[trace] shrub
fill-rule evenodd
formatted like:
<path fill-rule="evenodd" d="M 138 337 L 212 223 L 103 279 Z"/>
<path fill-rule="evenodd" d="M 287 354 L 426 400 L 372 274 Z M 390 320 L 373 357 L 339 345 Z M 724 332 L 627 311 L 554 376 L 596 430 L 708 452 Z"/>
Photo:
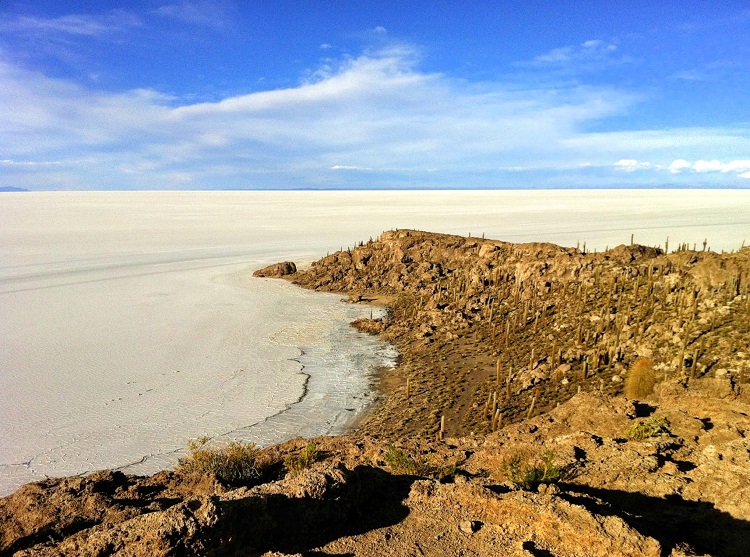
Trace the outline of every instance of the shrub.
<path fill-rule="evenodd" d="M 287 456 L 284 460 L 284 464 L 287 469 L 288 470 L 293 473 L 297 473 L 303 470 L 311 467 L 318 457 L 318 451 L 316 443 L 309 443 L 299 455 L 295 456 Z"/>
<path fill-rule="evenodd" d="M 398 474 L 420 476 L 443 480 L 455 475 L 458 467 L 454 464 L 438 464 L 431 462 L 427 459 L 416 459 L 404 451 L 392 445 L 390 445 L 385 455 L 385 462 L 394 473 Z"/>
<path fill-rule="evenodd" d="M 630 425 L 623 435 L 629 440 L 641 440 L 662 435 L 668 435 L 671 433 L 668 428 L 670 424 L 665 417 L 650 417 L 636 422 Z"/>
<path fill-rule="evenodd" d="M 261 470 L 258 464 L 259 451 L 254 444 L 234 441 L 219 447 L 207 447 L 208 438 L 204 437 L 195 440 L 191 440 L 188 444 L 188 455 L 179 459 L 177 469 L 178 471 L 190 473 L 212 474 L 221 481 L 230 484 L 244 483 L 259 478 L 261 474 Z"/>
<path fill-rule="evenodd" d="M 624 394 L 627 398 L 634 399 L 642 399 L 652 393 L 656 383 L 656 379 L 651 360 L 647 358 L 638 358 L 631 366 L 624 387 Z"/>
<path fill-rule="evenodd" d="M 555 452 L 546 449 L 541 455 L 532 456 L 525 452 L 516 452 L 503 460 L 502 471 L 507 479 L 519 487 L 529 490 L 534 490 L 541 484 L 559 483 L 565 476 L 564 470 L 555 464 Z"/>
<path fill-rule="evenodd" d="M 417 463 L 405 452 L 397 448 L 393 445 L 390 445 L 385 455 L 385 461 L 386 463 L 392 471 L 398 474 L 417 474 Z"/>

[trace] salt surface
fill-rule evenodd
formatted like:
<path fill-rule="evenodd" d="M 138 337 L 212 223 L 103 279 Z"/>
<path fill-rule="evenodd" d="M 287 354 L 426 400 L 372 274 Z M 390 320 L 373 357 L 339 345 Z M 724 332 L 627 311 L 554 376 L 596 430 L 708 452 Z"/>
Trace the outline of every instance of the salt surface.
<path fill-rule="evenodd" d="M 391 228 L 415 228 L 452 233 L 481 235 L 509 241 L 550 241 L 568 246 L 585 241 L 590 250 L 629 242 L 633 232 L 636 242 L 650 244 L 700 243 L 707 237 L 713 250 L 737 249 L 750 230 L 750 191 L 619 191 L 367 192 L 67 192 L 0 195 L 0 495 L 46 475 L 69 475 L 107 467 L 145 474 L 174 464 L 187 440 L 201 435 L 269 444 L 292 437 L 342 432 L 372 399 L 372 369 L 393 361 L 392 349 L 347 327 L 348 322 L 370 309 L 340 303 L 339 296 L 308 292 L 281 281 L 249 278 L 251 270 L 279 260 L 308 261 Z"/>

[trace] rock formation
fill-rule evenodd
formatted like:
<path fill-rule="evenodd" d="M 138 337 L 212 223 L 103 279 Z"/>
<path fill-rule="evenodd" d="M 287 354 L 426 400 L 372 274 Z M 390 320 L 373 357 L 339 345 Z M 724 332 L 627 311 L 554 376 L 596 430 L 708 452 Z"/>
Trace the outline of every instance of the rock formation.
<path fill-rule="evenodd" d="M 306 288 L 347 293 L 352 297 L 388 296 L 391 309 L 390 318 L 379 324 L 358 323 L 360 330 L 383 330 L 384 337 L 398 345 L 404 363 L 384 378 L 389 392 L 382 411 L 363 427 L 402 435 L 436 433 L 443 415 L 449 434 L 489 433 L 501 412 L 505 423 L 548 411 L 582 390 L 621 395 L 630 365 L 640 356 L 652 359 L 657 377 L 689 380 L 697 377 L 726 375 L 735 383 L 748 381 L 750 371 L 750 247 L 729 255 L 683 249 L 667 254 L 656 248 L 623 245 L 599 254 L 542 243 L 519 244 L 407 230 L 384 232 L 380 238 L 322 259 L 289 278 Z M 405 395 L 407 378 L 410 384 L 408 401 Z"/>
<path fill-rule="evenodd" d="M 270 265 L 254 272 L 252 276 L 259 277 L 278 278 L 293 274 L 297 271 L 295 263 L 287 261 Z"/>
<path fill-rule="evenodd" d="M 259 474 L 245 484 L 228 485 L 212 474 L 178 469 L 143 478 L 110 471 L 29 484 L 0 501 L 0 557 L 99 555 L 142 556 L 420 555 L 577 556 L 745 556 L 750 546 L 750 396 L 748 359 L 750 308 L 750 248 L 730 255 L 682 249 L 669 254 L 644 246 L 620 246 L 599 255 L 546 244 L 515 244 L 410 231 L 385 232 L 379 239 L 327 257 L 287 277 L 306 287 L 347 293 L 352 303 L 375 301 L 389 304 L 388 319 L 357 321 L 356 328 L 389 338 L 402 351 L 401 365 L 381 378 L 382 401 L 357 431 L 345 436 L 315 439 L 315 459 L 299 460 L 311 440 L 296 439 L 258 452 Z M 638 368 L 655 375 L 654 390 L 635 399 L 620 394 Z M 286 274 L 286 265 L 270 273 Z"/>

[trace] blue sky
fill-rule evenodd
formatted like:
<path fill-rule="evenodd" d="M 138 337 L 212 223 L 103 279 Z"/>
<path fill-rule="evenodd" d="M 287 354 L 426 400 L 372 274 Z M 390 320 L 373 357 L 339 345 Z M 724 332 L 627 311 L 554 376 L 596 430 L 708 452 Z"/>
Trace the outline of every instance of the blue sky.
<path fill-rule="evenodd" d="M 750 187 L 750 3 L 729 1 L 597 2 L 585 1 L 413 2 L 172 0 L 48 2 L 0 1 L 0 186 L 46 189 L 466 188 L 663 187 Z"/>

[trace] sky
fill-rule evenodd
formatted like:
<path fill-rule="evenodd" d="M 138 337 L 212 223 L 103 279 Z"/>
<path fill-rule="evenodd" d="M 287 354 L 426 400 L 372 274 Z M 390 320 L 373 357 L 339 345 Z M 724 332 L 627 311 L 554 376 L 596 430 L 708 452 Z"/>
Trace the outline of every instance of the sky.
<path fill-rule="evenodd" d="M 668 187 L 750 188 L 750 1 L 603 1 L 454 1 L 236 0 L 26 1 L 0 0 L 0 186 L 34 190 L 255 189 L 557 188 Z"/>

